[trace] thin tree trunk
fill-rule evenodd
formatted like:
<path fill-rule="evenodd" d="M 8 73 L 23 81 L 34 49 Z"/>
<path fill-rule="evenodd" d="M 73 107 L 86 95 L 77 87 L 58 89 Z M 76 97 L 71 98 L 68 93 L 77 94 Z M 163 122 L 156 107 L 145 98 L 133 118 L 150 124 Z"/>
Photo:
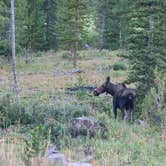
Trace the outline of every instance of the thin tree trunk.
<path fill-rule="evenodd" d="M 13 79 L 14 79 L 13 82 L 14 80 L 13 85 L 13 89 L 15 94 L 15 98 L 18 103 L 19 99 L 19 91 L 17 78 L 16 63 L 16 58 L 15 43 L 15 22 L 14 7 L 14 0 L 11 0 L 11 43 L 12 59 L 12 63 Z"/>
<path fill-rule="evenodd" d="M 104 10 L 101 16 L 101 29 L 100 33 L 99 42 L 100 51 L 103 49 L 104 45 L 104 33 L 105 29 L 106 17 L 105 11 Z"/>

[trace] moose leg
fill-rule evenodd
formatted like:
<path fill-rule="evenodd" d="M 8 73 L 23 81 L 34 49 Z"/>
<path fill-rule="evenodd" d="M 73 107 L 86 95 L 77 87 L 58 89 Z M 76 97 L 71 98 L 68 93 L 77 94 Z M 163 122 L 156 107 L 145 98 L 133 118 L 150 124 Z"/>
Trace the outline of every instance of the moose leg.
<path fill-rule="evenodd" d="M 113 110 L 115 119 L 116 121 L 117 115 L 117 107 L 115 106 L 114 105 Z"/>
<path fill-rule="evenodd" d="M 117 110 L 116 97 L 113 97 L 113 110 L 115 119 L 116 121 L 117 115 Z"/>
<path fill-rule="evenodd" d="M 132 123 L 133 121 L 133 117 L 134 107 L 134 103 L 132 103 L 129 110 L 130 115 L 129 116 L 129 122 Z"/>
<path fill-rule="evenodd" d="M 130 109 L 129 112 L 129 122 L 132 123 L 133 121 L 133 109 Z"/>
<path fill-rule="evenodd" d="M 123 108 L 121 108 L 122 114 L 122 119 L 125 123 L 126 122 L 127 116 L 127 111 Z"/>

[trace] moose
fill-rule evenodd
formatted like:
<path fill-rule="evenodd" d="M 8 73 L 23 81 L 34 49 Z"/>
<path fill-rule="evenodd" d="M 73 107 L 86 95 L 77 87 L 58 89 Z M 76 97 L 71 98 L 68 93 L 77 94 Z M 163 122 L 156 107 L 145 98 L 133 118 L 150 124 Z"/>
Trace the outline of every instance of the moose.
<path fill-rule="evenodd" d="M 127 111 L 129 111 L 129 121 L 132 122 L 133 120 L 134 105 L 135 101 L 136 94 L 134 89 L 128 88 L 127 87 L 124 83 L 114 84 L 111 82 L 110 81 L 110 77 L 107 77 L 104 83 L 99 87 L 94 90 L 93 94 L 96 96 L 98 96 L 103 93 L 109 93 L 112 97 L 113 95 L 113 113 L 114 111 L 115 121 L 117 117 L 117 109 L 119 108 L 121 110 L 122 114 L 122 118 L 125 122 L 126 121 L 127 115 Z"/>

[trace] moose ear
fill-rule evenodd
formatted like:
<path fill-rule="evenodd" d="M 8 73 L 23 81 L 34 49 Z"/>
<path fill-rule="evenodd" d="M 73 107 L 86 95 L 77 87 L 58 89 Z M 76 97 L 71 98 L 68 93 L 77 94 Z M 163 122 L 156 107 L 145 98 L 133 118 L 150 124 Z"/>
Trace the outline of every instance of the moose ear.
<path fill-rule="evenodd" d="M 110 78 L 109 75 L 106 79 L 106 83 L 109 83 L 110 82 Z"/>

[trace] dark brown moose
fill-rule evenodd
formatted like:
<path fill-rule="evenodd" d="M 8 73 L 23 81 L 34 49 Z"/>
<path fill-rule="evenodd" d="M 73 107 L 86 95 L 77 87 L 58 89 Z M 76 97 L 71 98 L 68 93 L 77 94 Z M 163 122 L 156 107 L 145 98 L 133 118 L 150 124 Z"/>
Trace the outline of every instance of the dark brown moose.
<path fill-rule="evenodd" d="M 107 77 L 105 82 L 93 92 L 95 96 L 97 96 L 105 92 L 111 94 L 113 97 L 113 110 L 115 118 L 116 120 L 117 116 L 117 109 L 119 108 L 121 110 L 122 114 L 122 118 L 125 122 L 126 121 L 127 115 L 127 111 L 129 111 L 129 121 L 132 122 L 133 120 L 134 105 L 135 99 L 136 94 L 134 89 L 127 88 L 125 84 L 124 83 L 114 84 L 110 82 L 110 77 Z"/>

